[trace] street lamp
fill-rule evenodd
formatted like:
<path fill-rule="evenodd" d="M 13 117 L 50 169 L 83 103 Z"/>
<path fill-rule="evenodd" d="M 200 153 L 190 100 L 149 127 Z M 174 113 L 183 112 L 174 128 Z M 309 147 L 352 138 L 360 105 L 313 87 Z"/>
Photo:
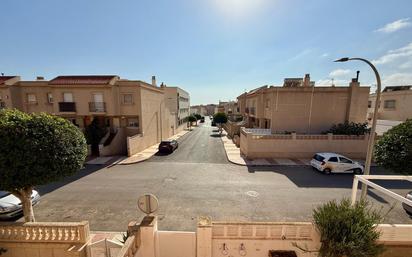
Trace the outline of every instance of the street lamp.
<path fill-rule="evenodd" d="M 371 67 L 375 74 L 376 78 L 377 86 L 376 95 L 376 99 L 374 107 L 374 111 L 372 119 L 372 125 L 368 142 L 368 145 L 366 158 L 364 174 L 369 176 L 370 172 L 370 168 L 373 151 L 374 144 L 377 119 L 378 108 L 380 100 L 381 90 L 381 81 L 380 76 L 375 66 L 369 61 L 365 59 L 361 58 L 350 58 L 346 57 L 333 61 L 336 62 L 345 62 L 353 60 L 361 61 L 366 63 Z M 364 183 L 362 183 L 361 199 L 365 199 L 366 198 L 367 190 L 367 185 Z"/>

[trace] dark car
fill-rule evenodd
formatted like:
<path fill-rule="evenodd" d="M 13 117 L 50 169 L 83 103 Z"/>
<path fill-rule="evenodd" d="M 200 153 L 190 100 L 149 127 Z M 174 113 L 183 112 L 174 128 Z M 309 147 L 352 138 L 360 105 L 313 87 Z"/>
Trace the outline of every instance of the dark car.
<path fill-rule="evenodd" d="M 200 123 L 204 123 L 205 121 L 205 117 L 201 117 L 200 122 Z"/>
<path fill-rule="evenodd" d="M 167 153 L 171 153 L 176 149 L 178 148 L 178 142 L 175 140 L 165 140 L 160 143 L 158 148 L 159 152 Z"/>
<path fill-rule="evenodd" d="M 412 206 L 408 205 L 409 204 L 402 203 L 402 205 L 404 209 L 408 215 L 412 216 Z M 411 191 L 404 197 L 410 200 L 412 200 L 412 191 Z"/>
<path fill-rule="evenodd" d="M 211 125 L 212 126 L 216 126 L 216 124 L 214 120 L 212 120 Z"/>

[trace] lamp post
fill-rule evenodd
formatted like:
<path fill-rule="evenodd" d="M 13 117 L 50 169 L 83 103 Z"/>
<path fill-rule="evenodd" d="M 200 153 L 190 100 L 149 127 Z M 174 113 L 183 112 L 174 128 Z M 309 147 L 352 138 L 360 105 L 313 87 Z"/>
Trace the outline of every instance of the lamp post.
<path fill-rule="evenodd" d="M 370 168 L 375 138 L 376 125 L 377 121 L 377 116 L 379 105 L 381 93 L 381 81 L 380 76 L 375 66 L 369 61 L 365 59 L 361 58 L 350 58 L 346 57 L 334 61 L 337 62 L 345 62 L 353 60 L 361 61 L 366 63 L 371 67 L 375 74 L 376 78 L 377 86 L 376 95 L 376 99 L 374 107 L 374 111 L 372 119 L 372 124 L 369 138 L 368 143 L 367 153 L 366 157 L 364 174 L 369 176 L 370 172 Z M 367 190 L 367 185 L 363 183 L 362 182 L 361 199 L 365 200 L 364 199 L 366 198 Z"/>

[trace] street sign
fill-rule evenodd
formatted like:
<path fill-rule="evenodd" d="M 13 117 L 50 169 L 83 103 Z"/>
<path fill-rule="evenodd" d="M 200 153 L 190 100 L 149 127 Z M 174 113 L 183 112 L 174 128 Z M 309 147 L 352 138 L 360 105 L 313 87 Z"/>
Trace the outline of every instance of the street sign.
<path fill-rule="evenodd" d="M 144 213 L 148 215 L 155 212 L 158 208 L 158 206 L 159 206 L 157 197 L 152 194 L 147 194 L 140 196 L 138 199 L 138 208 Z"/>

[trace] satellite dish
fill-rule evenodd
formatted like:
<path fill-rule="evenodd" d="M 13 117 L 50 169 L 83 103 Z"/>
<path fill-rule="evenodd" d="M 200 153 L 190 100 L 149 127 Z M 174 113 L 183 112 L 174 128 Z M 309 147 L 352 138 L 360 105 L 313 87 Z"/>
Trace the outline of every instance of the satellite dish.
<path fill-rule="evenodd" d="M 148 215 L 155 212 L 158 208 L 158 206 L 159 206 L 157 197 L 152 194 L 147 194 L 140 196 L 138 199 L 138 208 L 144 213 Z"/>

